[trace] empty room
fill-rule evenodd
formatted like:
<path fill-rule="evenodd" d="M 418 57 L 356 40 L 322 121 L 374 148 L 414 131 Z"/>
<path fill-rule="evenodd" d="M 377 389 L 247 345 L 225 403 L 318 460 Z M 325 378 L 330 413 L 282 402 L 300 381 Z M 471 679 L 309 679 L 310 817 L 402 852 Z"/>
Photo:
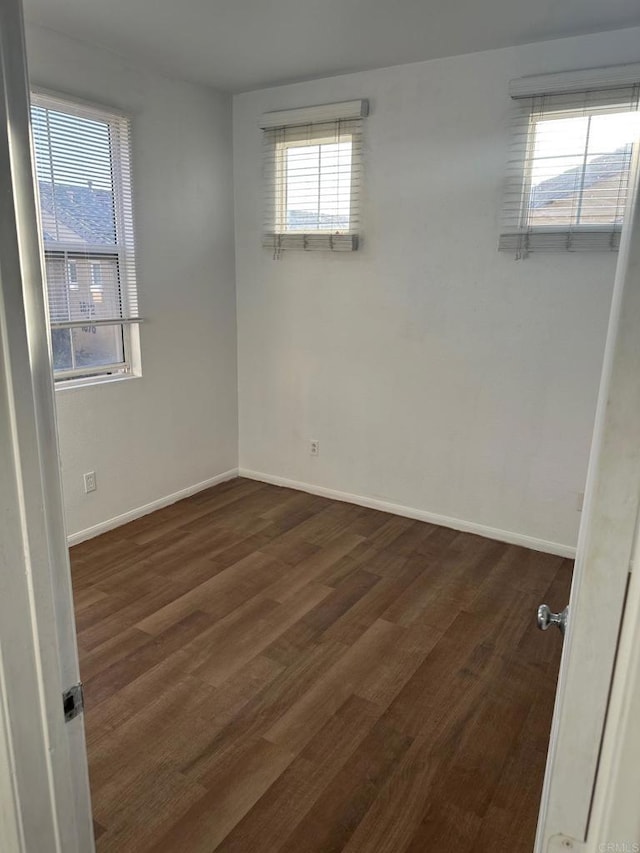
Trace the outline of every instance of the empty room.
<path fill-rule="evenodd" d="M 5 853 L 558 853 L 640 850 L 640 571 L 636 570 L 640 492 L 640 7 L 635 0 L 557 2 L 334 0 L 210 0 L 5 0 L 0 8 L 0 502 L 0 852 Z"/>

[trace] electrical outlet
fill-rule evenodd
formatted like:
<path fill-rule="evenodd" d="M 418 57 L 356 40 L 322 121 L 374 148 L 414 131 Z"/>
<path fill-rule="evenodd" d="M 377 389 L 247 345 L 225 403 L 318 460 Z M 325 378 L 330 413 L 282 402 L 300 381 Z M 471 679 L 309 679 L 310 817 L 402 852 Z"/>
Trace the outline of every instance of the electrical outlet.
<path fill-rule="evenodd" d="M 94 471 L 84 473 L 84 489 L 86 494 L 91 492 L 96 491 L 97 487 L 96 480 L 96 475 Z"/>
<path fill-rule="evenodd" d="M 319 440 L 311 440 L 310 445 L 310 455 L 314 456 L 318 456 L 320 451 L 320 444 Z"/>

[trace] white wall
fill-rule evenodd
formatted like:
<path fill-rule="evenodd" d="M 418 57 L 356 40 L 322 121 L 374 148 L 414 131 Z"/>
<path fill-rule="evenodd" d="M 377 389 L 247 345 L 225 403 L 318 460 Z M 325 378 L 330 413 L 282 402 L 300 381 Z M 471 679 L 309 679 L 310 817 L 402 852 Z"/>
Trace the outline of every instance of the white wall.
<path fill-rule="evenodd" d="M 634 29 L 476 54 L 326 79 L 239 95 L 234 100 L 234 144 L 241 468 L 394 503 L 564 545 L 576 544 L 578 495 L 583 489 L 616 259 L 615 255 L 537 255 L 521 263 L 496 251 L 508 140 L 508 79 L 518 76 L 640 60 L 640 29 Z M 371 115 L 366 124 L 365 246 L 352 256 L 288 253 L 278 262 L 259 246 L 262 216 L 260 114 L 265 111 L 362 97 L 371 99 Z M 321 456 L 309 457 L 309 439 L 321 440 Z"/>
<path fill-rule="evenodd" d="M 203 87 L 175 81 L 131 67 L 111 53 L 33 26 L 26 32 L 31 83 L 123 109 L 132 114 L 134 200 L 141 313 L 147 321 L 141 328 L 142 378 L 57 392 L 59 428 L 68 530 L 74 534 L 237 467 L 237 397 L 233 227 L 231 99 Z M 84 495 L 82 473 L 96 470 L 98 491 Z"/>

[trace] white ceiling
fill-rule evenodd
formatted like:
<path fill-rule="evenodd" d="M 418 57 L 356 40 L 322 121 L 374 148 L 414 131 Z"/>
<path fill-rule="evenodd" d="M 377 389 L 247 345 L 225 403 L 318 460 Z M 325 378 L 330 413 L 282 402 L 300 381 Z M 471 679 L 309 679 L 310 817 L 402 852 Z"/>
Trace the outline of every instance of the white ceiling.
<path fill-rule="evenodd" d="M 241 91 L 273 84 L 409 62 L 640 24 L 639 0 L 24 0 L 26 17 L 30 21 L 99 44 L 180 78 L 202 82 L 224 90 Z"/>

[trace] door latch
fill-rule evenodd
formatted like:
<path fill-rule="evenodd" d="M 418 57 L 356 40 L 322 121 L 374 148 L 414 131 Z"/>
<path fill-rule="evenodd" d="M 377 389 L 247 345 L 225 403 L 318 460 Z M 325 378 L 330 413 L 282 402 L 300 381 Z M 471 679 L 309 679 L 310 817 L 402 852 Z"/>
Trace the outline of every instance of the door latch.
<path fill-rule="evenodd" d="M 63 704 L 63 708 L 65 723 L 74 719 L 82 713 L 84 709 L 84 698 L 82 681 L 77 683 L 62 693 Z"/>

